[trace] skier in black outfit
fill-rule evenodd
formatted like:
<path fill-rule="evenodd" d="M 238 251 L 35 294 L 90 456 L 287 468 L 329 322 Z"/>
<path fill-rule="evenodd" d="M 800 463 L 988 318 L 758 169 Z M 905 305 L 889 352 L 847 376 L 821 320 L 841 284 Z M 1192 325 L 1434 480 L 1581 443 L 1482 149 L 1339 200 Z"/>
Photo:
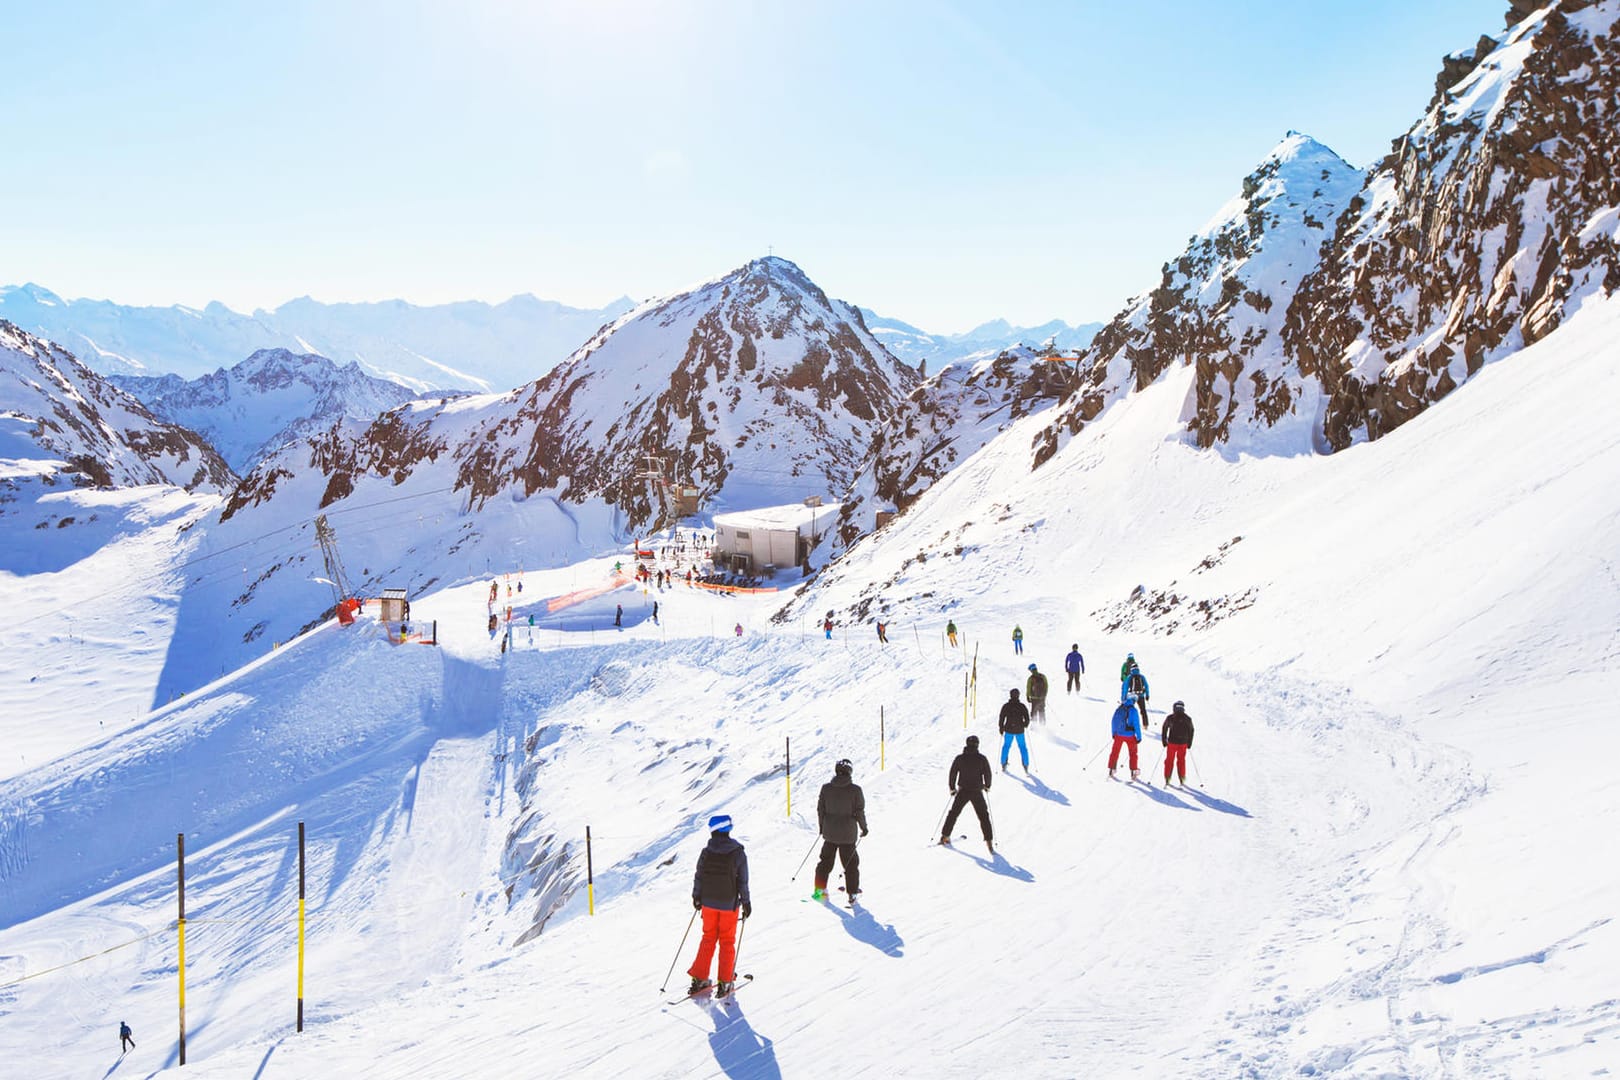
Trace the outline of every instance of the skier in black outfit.
<path fill-rule="evenodd" d="M 849 903 L 853 904 L 859 889 L 859 861 L 857 839 L 868 834 L 862 789 L 852 781 L 853 763 L 844 758 L 835 764 L 835 777 L 821 788 L 818 803 L 818 824 L 824 843 L 815 871 L 814 899 L 825 899 L 828 880 L 836 853 L 841 860 L 845 875 L 845 889 Z"/>
<path fill-rule="evenodd" d="M 1161 727 L 1161 737 L 1165 746 L 1164 769 L 1165 787 L 1170 786 L 1173 764 L 1179 767 L 1179 779 L 1185 789 L 1186 755 L 1193 741 L 1194 727 L 1192 719 L 1186 712 L 1183 701 L 1176 701 Z"/>
<path fill-rule="evenodd" d="M 992 828 L 984 793 L 991 788 L 992 774 L 988 760 L 979 750 L 979 738 L 971 734 L 967 739 L 963 750 L 953 761 L 949 775 L 950 790 L 955 797 L 942 829 L 940 844 L 949 845 L 951 833 L 964 806 L 971 802 L 977 814 L 987 847 L 994 852 Z"/>
<path fill-rule="evenodd" d="M 709 818 L 710 840 L 698 858 L 692 893 L 693 906 L 702 913 L 703 933 L 697 955 L 688 973 L 693 979 L 688 991 L 695 994 L 710 985 L 708 975 L 717 945 L 719 953 L 719 983 L 715 990 L 717 997 L 731 993 L 735 978 L 735 945 L 739 913 L 744 921 L 752 915 L 746 854 L 742 845 L 731 837 L 732 819 L 723 813 Z"/>
<path fill-rule="evenodd" d="M 132 1031 L 129 1025 L 125 1022 L 121 1021 L 120 1026 L 121 1053 L 135 1047 L 135 1043 L 132 1036 Z"/>

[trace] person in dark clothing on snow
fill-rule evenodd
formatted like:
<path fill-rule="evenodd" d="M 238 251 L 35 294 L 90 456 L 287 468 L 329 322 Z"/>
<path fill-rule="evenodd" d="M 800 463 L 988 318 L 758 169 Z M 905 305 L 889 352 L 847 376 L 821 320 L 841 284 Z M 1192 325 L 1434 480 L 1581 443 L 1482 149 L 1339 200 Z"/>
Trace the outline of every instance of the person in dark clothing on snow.
<path fill-rule="evenodd" d="M 1121 700 L 1131 702 L 1137 710 L 1143 731 L 1149 726 L 1147 705 L 1149 698 L 1149 686 L 1141 670 L 1133 661 L 1122 684 Z"/>
<path fill-rule="evenodd" d="M 940 844 L 949 846 L 951 833 L 964 806 L 971 802 L 979 820 L 986 845 L 993 851 L 993 835 L 985 795 L 991 786 L 992 772 L 988 761 L 979 750 L 979 738 L 970 734 L 966 739 L 963 751 L 954 759 L 949 772 L 949 787 L 955 797 L 943 824 Z"/>
<path fill-rule="evenodd" d="M 852 781 L 853 764 L 849 759 L 843 759 L 836 763 L 834 778 L 821 788 L 817 808 L 820 834 L 824 841 L 822 851 L 815 870 L 813 899 L 821 900 L 826 898 L 828 880 L 836 853 L 844 869 L 846 894 L 851 905 L 859 891 L 859 859 L 856 841 L 868 834 L 862 789 Z"/>
<path fill-rule="evenodd" d="M 1165 786 L 1169 786 L 1172 773 L 1172 762 L 1178 767 L 1180 784 L 1185 788 L 1186 756 L 1193 740 L 1194 728 L 1192 719 L 1184 710 L 1184 702 L 1175 701 L 1171 713 L 1165 718 L 1161 730 L 1162 740 L 1166 747 L 1164 763 Z"/>
<path fill-rule="evenodd" d="M 119 1033 L 121 1042 L 121 1053 L 135 1047 L 135 1043 L 132 1036 L 132 1030 L 126 1022 L 121 1021 Z"/>
<path fill-rule="evenodd" d="M 703 930 L 697 955 L 688 971 L 692 980 L 688 993 L 696 993 L 712 984 L 708 976 L 717 944 L 719 953 L 719 981 L 715 995 L 724 996 L 731 992 L 735 979 L 735 944 L 739 914 L 744 921 L 751 916 L 747 861 L 744 847 L 731 837 L 732 820 L 728 815 L 720 814 L 709 818 L 710 840 L 698 857 L 692 896 L 694 909 L 701 911 Z"/>
<path fill-rule="evenodd" d="M 1122 747 L 1128 747 L 1131 777 L 1133 781 L 1139 778 L 1138 748 L 1142 738 L 1142 728 L 1134 704 L 1128 699 L 1121 702 L 1114 712 L 1112 719 L 1113 744 L 1108 764 L 1109 776 L 1113 777 Z"/>
<path fill-rule="evenodd" d="M 1071 644 L 1071 650 L 1065 660 L 1065 670 L 1067 674 L 1067 692 L 1076 692 L 1080 690 L 1080 677 L 1084 672 L 1084 661 L 1077 644 Z"/>
<path fill-rule="evenodd" d="M 1047 677 L 1039 671 L 1035 662 L 1027 665 L 1030 673 L 1026 682 L 1025 694 L 1032 721 L 1045 721 L 1045 706 L 1049 685 Z"/>
<path fill-rule="evenodd" d="M 879 620 L 876 624 L 876 631 L 878 639 L 882 644 L 887 644 L 888 640 L 886 634 L 887 624 Z"/>
<path fill-rule="evenodd" d="M 615 627 L 622 627 L 622 622 L 623 608 L 621 603 L 616 606 L 615 620 L 614 623 Z"/>
<path fill-rule="evenodd" d="M 998 721 L 998 729 L 1003 736 L 1003 745 L 1001 753 L 1001 769 L 1006 771 L 1012 744 L 1016 741 L 1020 752 L 1023 767 L 1027 775 L 1029 767 L 1029 756 L 1025 734 L 1030 721 L 1030 712 L 1019 699 L 1019 691 L 1015 688 L 1010 690 L 1009 700 L 1002 706 Z"/>

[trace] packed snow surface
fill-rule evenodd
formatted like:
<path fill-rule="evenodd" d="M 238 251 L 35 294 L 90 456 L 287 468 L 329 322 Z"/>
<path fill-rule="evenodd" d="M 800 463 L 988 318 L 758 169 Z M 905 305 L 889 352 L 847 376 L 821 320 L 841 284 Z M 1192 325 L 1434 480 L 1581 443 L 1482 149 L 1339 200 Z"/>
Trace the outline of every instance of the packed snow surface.
<path fill-rule="evenodd" d="M 1330 457 L 1224 458 L 1170 438 L 1191 374 L 1183 370 L 1118 403 L 1032 474 L 1027 451 L 1038 415 L 1013 424 L 797 595 L 749 596 L 615 584 L 616 550 L 544 573 L 495 566 L 497 632 L 488 631 L 490 575 L 460 576 L 412 600 L 414 628 L 437 624 L 439 646 L 391 641 L 370 611 L 354 628 L 326 625 L 103 735 L 87 696 L 35 697 L 3 714 L 6 746 L 39 740 L 0 783 L 0 1062 L 19 1075 L 150 1075 L 176 1066 L 175 836 L 187 836 L 187 1076 L 550 1076 L 1596 1076 L 1620 1059 L 1614 971 L 1620 968 L 1620 867 L 1600 853 L 1620 814 L 1611 766 L 1620 736 L 1602 717 L 1620 691 L 1620 440 L 1608 407 L 1620 397 L 1620 302 L 1592 303 L 1563 328 L 1381 440 Z M 682 1000 L 692 871 L 710 813 L 724 811 L 749 851 L 755 917 L 745 923 L 739 969 L 756 977 L 727 1003 Z M 936 845 L 950 761 L 970 731 L 997 757 L 996 710 L 1033 661 L 1053 680 L 1049 720 L 1031 732 L 1032 771 L 997 772 L 991 796 L 997 850 L 985 850 L 970 810 L 949 849 Z M 1129 649 L 1151 680 L 1153 729 L 1179 698 L 1197 722 L 1188 787 L 1164 787 L 1156 735 L 1142 747 L 1144 784 L 1109 778 L 1104 764 L 1119 663 Z M 868 802 L 861 905 L 809 902 L 816 791 L 847 755 Z M 116 586 L 129 569 L 91 556 L 73 563 L 70 598 L 27 572 L 0 573 L 0 594 L 13 618 L 47 622 L 71 602 L 135 624 L 148 599 Z M 305 1032 L 294 1034 L 297 821 L 309 834 Z M 4 686 L 46 669 L 38 648 L 0 651 Z M 1088 664 L 1079 694 L 1063 691 L 1062 658 L 1077 642 Z M 105 653 L 96 674 L 140 683 L 147 667 L 120 672 Z M 134 1027 L 137 1048 L 116 1059 L 118 1021 Z M 173 530 L 169 566 L 195 557 Z M 947 617 L 964 631 L 960 650 L 942 641 Z M 515 537 L 532 502 L 505 509 Z M 584 886 L 587 826 L 595 883 Z"/>

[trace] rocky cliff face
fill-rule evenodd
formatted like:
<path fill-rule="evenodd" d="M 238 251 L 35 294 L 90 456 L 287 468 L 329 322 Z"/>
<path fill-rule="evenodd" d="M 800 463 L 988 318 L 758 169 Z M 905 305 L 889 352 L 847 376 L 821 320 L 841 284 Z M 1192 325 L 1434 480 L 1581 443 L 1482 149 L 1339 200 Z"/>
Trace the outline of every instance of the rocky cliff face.
<path fill-rule="evenodd" d="M 1514 3 L 1508 32 L 1447 59 L 1428 113 L 1395 143 L 1341 219 L 1320 267 L 1301 285 L 1284 329 L 1285 346 L 1301 373 L 1320 382 L 1326 397 L 1321 433 L 1332 449 L 1387 433 L 1451 391 L 1488 363 L 1544 336 L 1593 292 L 1620 288 L 1620 74 L 1620 1 L 1562 0 L 1544 7 Z"/>
<path fill-rule="evenodd" d="M 0 455 L 6 484 L 36 477 L 51 485 L 64 479 L 75 485 L 106 488 L 163 483 L 206 493 L 228 491 L 235 479 L 229 467 L 203 439 L 189 430 L 157 419 L 136 400 L 82 365 L 69 353 L 0 319 Z"/>
<path fill-rule="evenodd" d="M 341 367 L 325 357 L 276 349 L 259 350 L 238 365 L 189 381 L 174 375 L 158 377 L 111 375 L 109 381 L 142 401 L 156 416 L 203 434 L 237 472 L 246 473 L 265 454 L 295 440 L 313 437 L 343 419 L 369 420 L 417 395 L 400 384 L 367 376 L 356 362 Z"/>
<path fill-rule="evenodd" d="M 1620 152 L 1620 0 L 1564 0 L 1540 7 L 1514 0 L 1506 32 L 1444 59 L 1430 109 L 1364 177 L 1321 146 L 1299 136 L 1288 137 L 1244 182 L 1241 194 L 1165 268 L 1160 285 L 1110 321 L 1084 353 L 1079 384 L 1032 447 L 1037 466 L 1119 397 L 1149 385 L 1176 362 L 1195 366 L 1197 378 L 1182 419 L 1197 444 L 1282 452 L 1330 451 L 1388 432 L 1456 388 L 1483 365 L 1544 336 L 1590 294 L 1620 288 L 1620 180 L 1612 166 Z"/>
<path fill-rule="evenodd" d="M 877 433 L 870 464 L 853 486 L 843 492 L 836 548 L 847 546 L 875 527 L 876 512 L 887 507 L 903 511 L 938 480 L 1020 418 L 1053 406 L 1074 387 L 1077 376 L 1074 359 L 1048 359 L 1045 351 L 1020 346 L 967 357 L 944 368 L 917 385 Z"/>
<path fill-rule="evenodd" d="M 1134 300 L 1099 332 L 1077 366 L 1081 374 L 1070 398 L 1036 441 L 1036 459 L 1041 462 L 1121 396 L 1152 384 L 1172 363 L 1192 364 L 1197 370 L 1194 392 L 1183 417 L 1194 440 L 1206 447 L 1257 427 L 1267 428 L 1308 410 L 1308 398 L 1296 373 L 1280 362 L 1283 320 L 1302 278 L 1318 264 L 1321 247 L 1361 183 L 1363 175 L 1324 146 L 1305 136 L 1290 132 L 1242 182 L 1241 189 L 1163 270 L 1159 286 Z"/>
<path fill-rule="evenodd" d="M 474 509 L 499 494 L 544 495 L 576 505 L 598 500 L 614 509 L 626 531 L 641 531 L 661 516 L 658 489 L 640 476 L 647 454 L 660 458 L 666 479 L 697 486 L 710 508 L 760 505 L 843 491 L 863 468 L 877 430 L 917 382 L 917 375 L 882 349 L 852 306 L 830 299 L 791 262 L 768 257 L 678 296 L 644 305 L 605 328 L 547 377 L 509 394 L 407 406 L 385 414 L 361 432 L 341 427 L 313 440 L 308 462 L 330 478 L 322 505 L 347 496 L 366 475 L 398 483 L 446 455 L 462 503 Z M 265 498 L 279 477 L 303 467 L 284 454 L 246 480 L 226 514 Z"/>

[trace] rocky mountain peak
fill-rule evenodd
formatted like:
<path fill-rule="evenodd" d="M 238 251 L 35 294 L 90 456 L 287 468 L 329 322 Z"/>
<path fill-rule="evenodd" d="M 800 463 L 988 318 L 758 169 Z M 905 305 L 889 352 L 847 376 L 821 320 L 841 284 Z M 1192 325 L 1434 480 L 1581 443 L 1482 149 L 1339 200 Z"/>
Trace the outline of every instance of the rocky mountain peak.
<path fill-rule="evenodd" d="M 1348 208 L 1321 263 L 1298 291 L 1283 334 L 1291 359 L 1302 373 L 1318 381 L 1326 396 L 1321 435 L 1329 449 L 1385 434 L 1457 387 L 1487 363 L 1542 338 L 1591 292 L 1620 289 L 1620 178 L 1612 167 L 1620 151 L 1614 104 L 1620 100 L 1620 0 L 1563 0 L 1550 4 L 1516 4 L 1510 11 L 1511 29 L 1500 39 L 1482 39 L 1464 69 L 1448 58 L 1442 88 L 1424 116 L 1398 139 Z"/>
<path fill-rule="evenodd" d="M 1303 391 L 1296 376 L 1280 364 L 1282 319 L 1302 278 L 1317 265 L 1321 250 L 1344 208 L 1362 185 L 1362 173 L 1311 137 L 1290 131 L 1241 182 L 1235 194 L 1189 242 L 1182 254 L 1163 267 L 1158 287 L 1130 301 L 1081 354 L 1078 379 L 1070 396 L 1035 442 L 1037 465 L 1122 395 L 1147 387 L 1175 362 L 1196 367 L 1193 395 L 1184 414 L 1193 439 L 1204 447 L 1231 439 L 1235 429 L 1265 428 L 1298 413 Z"/>
<path fill-rule="evenodd" d="M 800 268 L 784 258 L 759 259 L 676 295 L 645 303 L 599 330 L 561 366 L 534 383 L 507 394 L 392 410 L 361 432 L 334 430 L 314 442 L 309 461 L 329 477 L 322 505 L 345 498 L 371 477 L 401 484 L 423 467 L 452 468 L 457 499 L 474 508 L 503 493 L 520 499 L 540 494 L 574 506 L 607 506 L 625 529 L 636 531 L 661 518 L 660 489 L 641 476 L 648 456 L 658 459 L 668 481 L 697 487 L 710 508 L 761 506 L 843 491 L 864 465 L 882 420 L 902 403 L 918 377 L 871 336 L 854 307 L 828 297 Z M 231 511 L 263 498 L 275 475 L 303 467 L 284 458 L 246 482 Z"/>
<path fill-rule="evenodd" d="M 63 475 L 76 485 L 106 488 L 166 484 L 204 492 L 225 492 L 235 483 L 230 468 L 210 446 L 190 430 L 157 419 L 137 401 L 77 361 L 69 352 L 0 319 L 0 456 L 9 460 L 5 483 L 10 486 L 31 477 L 52 485 Z"/>

